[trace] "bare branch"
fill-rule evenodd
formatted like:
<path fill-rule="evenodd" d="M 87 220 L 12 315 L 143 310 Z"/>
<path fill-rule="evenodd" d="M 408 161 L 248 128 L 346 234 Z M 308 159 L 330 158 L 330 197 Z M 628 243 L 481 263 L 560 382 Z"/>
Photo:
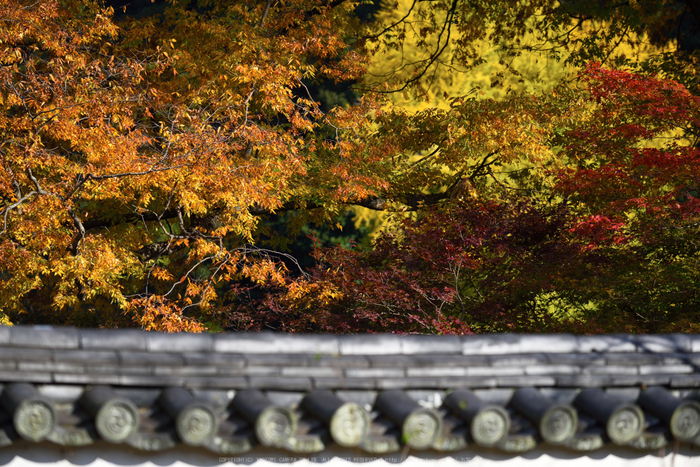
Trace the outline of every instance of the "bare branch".
<path fill-rule="evenodd" d="M 83 242 L 86 232 L 86 231 L 80 219 L 74 211 L 72 207 L 68 207 L 68 212 L 74 222 L 75 227 L 78 231 L 75 238 L 73 240 L 71 245 L 70 250 L 73 255 L 78 255 L 80 242 Z"/>
<path fill-rule="evenodd" d="M 265 9 L 264 10 L 263 14 L 259 22 L 258 27 L 262 27 L 265 20 L 269 12 L 272 2 L 272 0 L 267 0 Z"/>

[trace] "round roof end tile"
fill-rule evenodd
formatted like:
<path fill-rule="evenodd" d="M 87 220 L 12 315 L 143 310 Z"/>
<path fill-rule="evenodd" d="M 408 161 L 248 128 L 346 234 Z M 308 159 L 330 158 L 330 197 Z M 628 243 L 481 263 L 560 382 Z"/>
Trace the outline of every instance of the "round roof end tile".
<path fill-rule="evenodd" d="M 700 404 L 692 401 L 687 401 L 680 404 L 674 411 L 670 421 L 670 429 L 673 436 L 677 439 L 683 441 L 690 441 L 695 439 L 700 433 Z"/>
<path fill-rule="evenodd" d="M 218 423 L 217 416 L 211 408 L 205 405 L 195 403 L 188 406 L 179 413 L 176 420 L 176 428 L 178 435 L 182 441 L 189 445 L 196 446 L 204 444 L 214 436 L 218 428 Z"/>
<path fill-rule="evenodd" d="M 613 412 L 609 418 L 606 425 L 606 431 L 608 436 L 613 443 L 620 445 L 625 445 L 635 440 L 642 434 L 644 427 L 644 415 L 641 409 L 635 405 L 624 405 Z"/>
<path fill-rule="evenodd" d="M 137 408 L 131 401 L 123 399 L 114 399 L 107 402 L 101 406 L 96 415 L 95 420 L 96 429 L 100 437 L 105 440 L 112 443 L 121 443 L 132 435 L 136 430 L 139 424 L 139 416 Z"/>
<path fill-rule="evenodd" d="M 403 442 L 410 447 L 421 450 L 431 447 L 442 430 L 442 421 L 440 415 L 434 411 L 429 409 L 419 409 L 412 412 L 405 420 L 403 424 L 402 435 Z"/>
<path fill-rule="evenodd" d="M 507 434 L 510 428 L 510 418 L 508 414 L 502 407 L 494 406 L 489 406 L 478 413 L 473 419 L 470 428 L 470 432 L 473 440 L 478 444 L 485 447 L 490 447 L 495 445 L 502 441 Z"/>
<path fill-rule="evenodd" d="M 572 438 L 576 432 L 578 425 L 578 416 L 576 411 L 572 407 L 565 405 L 556 405 L 549 409 L 543 416 L 539 425 L 540 434 L 544 440 L 552 444 L 561 444 L 566 442 Z"/>
<path fill-rule="evenodd" d="M 343 447 L 354 447 L 359 446 L 369 431 L 370 421 L 369 413 L 356 403 L 349 402 L 344 404 L 336 410 L 331 419 L 330 424 L 330 432 L 333 440 Z"/>
<path fill-rule="evenodd" d="M 295 418 L 289 409 L 283 407 L 273 406 L 269 406 L 260 413 L 255 424 L 255 431 L 257 439 L 263 446 L 270 447 L 281 447 L 287 439 L 293 435 L 296 429 L 296 422 Z"/>
<path fill-rule="evenodd" d="M 13 421 L 16 432 L 23 438 L 30 441 L 37 442 L 44 440 L 54 429 L 56 422 L 56 416 L 55 411 L 51 404 L 41 399 L 32 399 L 24 399 L 19 405 L 13 416 Z"/>

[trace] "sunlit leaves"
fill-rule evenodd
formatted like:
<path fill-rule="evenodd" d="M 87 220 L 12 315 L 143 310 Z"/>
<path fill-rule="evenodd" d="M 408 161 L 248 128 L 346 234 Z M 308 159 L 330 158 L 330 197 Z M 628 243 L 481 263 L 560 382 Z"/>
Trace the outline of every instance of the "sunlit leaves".
<path fill-rule="evenodd" d="M 677 82 L 591 65 L 582 73 L 583 85 L 575 89 L 559 88 L 556 93 L 512 98 L 502 102 L 456 99 L 451 111 L 395 112 L 378 117 L 382 125 L 375 136 L 393 156 L 393 166 L 403 173 L 390 179 L 398 191 L 430 187 L 437 200 L 433 206 L 419 203 L 413 219 L 405 219 L 395 232 L 380 234 L 372 250 L 317 249 L 318 265 L 309 277 L 291 280 L 285 291 L 270 291 L 264 300 L 264 319 L 275 319 L 285 308 L 284 322 L 301 330 L 429 332 L 512 331 L 623 332 L 688 331 L 688 316 L 698 316 L 697 234 L 700 217 L 698 182 L 700 152 L 688 141 L 698 125 L 699 101 Z M 320 296 L 318 290 L 333 291 Z"/>
<path fill-rule="evenodd" d="M 296 9 L 274 8 L 267 11 L 221 1 L 210 2 L 202 11 L 193 11 L 182 4 L 170 3 L 160 16 L 114 22 L 112 11 L 88 0 L 26 2 L 15 0 L 0 6 L 0 58 L 2 202 L 0 243 L 11 252 L 0 259 L 0 294 L 4 309 L 18 316 L 29 311 L 36 296 L 62 320 L 76 324 L 93 324 L 96 316 L 112 315 L 105 323 L 132 322 L 148 329 L 202 330 L 198 320 L 222 303 L 232 280 L 276 281 L 283 270 L 273 259 L 257 254 L 256 238 L 260 212 L 273 212 L 289 202 L 329 203 L 328 212 L 337 212 L 337 204 L 365 196 L 382 184 L 382 174 L 360 169 L 355 154 L 363 150 L 359 135 L 369 119 L 368 109 L 376 107 L 371 100 L 357 108 L 324 114 L 301 80 L 320 74 L 338 80 L 358 80 L 368 59 L 360 50 L 350 50 L 344 27 L 354 23 L 351 8 L 324 9 L 311 2 L 299 1 Z M 324 146 L 324 157 L 316 156 L 317 146 Z M 334 133 L 331 139 L 315 135 Z"/>

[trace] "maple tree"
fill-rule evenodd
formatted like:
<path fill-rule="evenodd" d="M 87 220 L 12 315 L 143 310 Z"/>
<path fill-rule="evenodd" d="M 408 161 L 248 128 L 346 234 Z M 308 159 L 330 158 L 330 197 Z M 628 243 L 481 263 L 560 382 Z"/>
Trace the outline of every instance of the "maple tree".
<path fill-rule="evenodd" d="M 700 154 L 693 137 L 700 122 L 700 99 L 675 82 L 591 65 L 583 72 L 581 89 L 562 89 L 551 95 L 490 104 L 474 99 L 456 101 L 452 112 L 446 113 L 438 135 L 455 135 L 433 143 L 441 147 L 431 155 L 450 167 L 451 188 L 435 197 L 445 198 L 439 205 L 419 210 L 417 218 L 404 220 L 396 232 L 381 234 L 373 250 L 348 250 L 341 247 L 317 249 L 319 264 L 309 276 L 290 280 L 287 287 L 271 291 L 263 300 L 261 320 L 309 330 L 394 330 L 404 332 L 462 333 L 472 331 L 666 332 L 695 330 L 699 300 L 698 275 L 700 208 L 698 181 Z M 422 124 L 403 127 L 402 141 L 417 141 L 406 134 L 420 130 L 424 142 L 426 113 L 436 122 L 435 114 L 426 112 L 413 117 Z M 528 160 L 531 166 L 523 169 L 502 169 L 514 160 Z M 469 156 L 476 146 L 489 151 L 482 159 Z M 248 326 L 261 325 L 239 314 L 233 317 Z M 518 107 L 520 120 L 503 112 Z M 556 158 L 550 160 L 538 145 L 556 153 Z M 663 136 L 663 146 L 648 146 Z"/>
<path fill-rule="evenodd" d="M 440 37 L 455 28 L 455 58 L 466 70 L 479 60 L 472 42 L 485 34 L 475 26 L 487 19 L 495 25 L 491 36 L 504 44 L 533 28 L 548 38 L 584 10 L 584 2 L 525 1 L 504 10 L 499 2 L 429 2 L 420 33 L 429 58 L 413 65 L 412 77 L 367 92 L 345 107 L 324 108 L 308 86 L 309 82 L 360 82 L 374 52 L 403 45 L 407 23 L 388 25 L 360 22 L 355 2 L 295 0 L 291 2 L 168 1 L 155 3 L 158 12 L 133 19 L 96 0 L 11 0 L 0 6 L 0 310 L 14 321 L 64 323 L 86 326 L 139 326 L 151 330 L 190 331 L 225 328 L 339 332 L 380 331 L 457 333 L 502 330 L 644 331 L 690 329 L 697 306 L 697 156 L 698 98 L 676 81 L 588 64 L 578 80 L 541 95 L 512 94 L 497 102 L 471 94 L 450 99 L 450 109 L 430 109 L 414 113 L 387 103 L 384 93 L 404 89 L 421 96 L 429 84 L 429 68 L 441 60 Z M 396 213 L 396 228 L 380 235 L 373 249 L 317 248 L 315 268 L 302 268 L 284 249 L 307 222 L 334 223 L 348 205 Z M 609 53 L 603 46 L 624 36 L 623 26 L 650 31 L 672 17 L 654 14 L 668 2 L 659 1 L 630 11 L 604 6 L 593 10 L 601 20 L 627 19 L 586 39 L 555 36 L 562 47 L 574 44 L 572 64 Z M 650 72 L 662 66 L 688 77 L 693 66 L 675 59 L 645 65 Z M 273 230 L 262 217 L 284 212 L 288 233 Z"/>
<path fill-rule="evenodd" d="M 377 105 L 370 101 L 323 114 L 317 102 L 304 92 L 303 78 L 321 76 L 335 80 L 358 79 L 365 61 L 339 32 L 353 22 L 348 8 L 332 8 L 311 2 L 287 9 L 223 2 L 201 2 L 202 12 L 185 3 L 170 3 L 160 17 L 114 23 L 112 10 L 95 1 L 4 2 L 0 9 L 2 108 L 1 124 L 3 172 L 0 188 L 3 197 L 1 297 L 4 313 L 43 312 L 43 319 L 90 324 L 118 325 L 135 322 L 149 329 L 202 330 L 201 318 L 206 316 L 218 295 L 217 282 L 247 277 L 260 281 L 278 274 L 266 251 L 253 245 L 258 225 L 256 214 L 300 207 L 323 206 L 315 216 L 330 216 L 341 202 L 363 197 L 382 186 L 381 178 L 364 174 L 384 162 L 364 155 L 355 136 Z"/>

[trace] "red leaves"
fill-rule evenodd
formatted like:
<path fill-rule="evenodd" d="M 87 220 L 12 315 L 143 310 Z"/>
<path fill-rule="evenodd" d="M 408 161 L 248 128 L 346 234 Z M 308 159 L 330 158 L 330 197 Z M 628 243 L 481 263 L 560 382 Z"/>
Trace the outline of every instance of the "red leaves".
<path fill-rule="evenodd" d="M 626 225 L 624 222 L 599 215 L 594 215 L 577 222 L 569 230 L 580 238 L 586 241 L 583 248 L 586 250 L 592 249 L 600 245 L 620 244 L 628 242 L 628 238 L 623 232 Z"/>
<path fill-rule="evenodd" d="M 567 133 L 567 153 L 577 165 L 560 170 L 555 191 L 583 203 L 587 214 L 617 217 L 622 212 L 631 212 L 643 208 L 647 214 L 658 215 L 680 207 L 674 202 L 672 193 L 681 187 L 694 186 L 700 169 L 700 152 L 691 146 L 680 145 L 681 140 L 668 132 L 700 123 L 700 98 L 692 95 L 681 85 L 673 81 L 644 76 L 625 71 L 605 69 L 596 64 L 590 64 L 581 76 L 587 84 L 588 99 L 593 103 L 590 116 Z"/>
<path fill-rule="evenodd" d="M 534 272 L 546 265 L 545 275 L 556 271 L 580 248 L 566 245 L 566 210 L 559 206 L 537 206 L 523 199 L 512 198 L 504 202 L 451 203 L 431 212 L 426 212 L 416 220 L 406 219 L 395 234 L 382 234 L 371 251 L 347 250 L 342 248 L 316 249 L 318 264 L 311 272 L 311 277 L 291 281 L 286 290 L 295 290 L 294 297 L 282 290 L 270 291 L 264 300 L 264 308 L 274 304 L 274 312 L 266 311 L 263 323 L 281 320 L 301 331 L 347 332 L 387 331 L 408 333 L 423 332 L 461 334 L 487 330 L 521 330 L 525 324 L 517 300 L 525 288 L 533 297 L 543 288 L 551 288 L 551 280 Z"/>
<path fill-rule="evenodd" d="M 603 68 L 597 63 L 589 63 L 582 75 L 583 80 L 588 83 L 592 98 L 599 104 L 605 107 L 610 114 L 618 114 L 634 109 L 634 116 L 652 120 L 663 121 L 667 123 L 690 121 L 697 125 L 699 121 L 698 108 L 700 108 L 700 97 L 692 95 L 685 87 L 674 81 L 644 76 L 626 71 Z"/>
<path fill-rule="evenodd" d="M 481 184 L 441 205 L 420 208 L 416 218 L 403 220 L 394 233 L 381 234 L 372 250 L 316 249 L 318 264 L 307 278 L 289 281 L 285 289 L 268 291 L 264 303 L 273 305 L 278 321 L 304 331 L 360 332 L 371 331 L 460 333 L 489 331 L 650 332 L 658 322 L 673 330 L 678 315 L 698 308 L 697 226 L 700 222 L 700 198 L 698 186 L 700 151 L 667 131 L 673 128 L 694 125 L 700 112 L 700 101 L 676 83 L 591 65 L 585 72 L 586 88 L 576 110 L 567 109 L 566 131 L 557 131 L 556 143 L 562 150 L 546 186 L 516 190 L 520 196 L 504 195 Z M 416 123 L 418 128 L 440 127 L 439 123 Z"/>

